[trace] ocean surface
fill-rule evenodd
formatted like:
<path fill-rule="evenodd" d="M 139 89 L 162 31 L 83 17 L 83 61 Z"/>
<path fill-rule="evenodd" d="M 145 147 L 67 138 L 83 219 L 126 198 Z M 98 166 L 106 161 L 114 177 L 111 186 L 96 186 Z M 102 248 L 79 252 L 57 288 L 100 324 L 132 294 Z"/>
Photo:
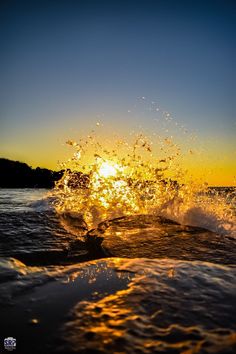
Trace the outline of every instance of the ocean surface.
<path fill-rule="evenodd" d="M 224 221 L 212 218 L 196 208 L 188 216 L 188 222 L 182 223 L 174 217 L 155 214 L 143 215 L 129 215 L 102 222 L 94 229 L 88 231 L 78 215 L 71 213 L 58 214 L 55 210 L 53 196 L 48 196 L 48 191 L 40 189 L 0 189 L 0 277 L 1 339 L 12 336 L 17 338 L 17 352 L 22 353 L 115 353 L 236 353 L 236 251 L 235 225 L 230 221 L 230 228 L 223 228 Z M 226 202 L 233 211 L 235 207 L 228 198 Z M 224 196 L 225 190 L 221 189 L 220 193 Z"/>

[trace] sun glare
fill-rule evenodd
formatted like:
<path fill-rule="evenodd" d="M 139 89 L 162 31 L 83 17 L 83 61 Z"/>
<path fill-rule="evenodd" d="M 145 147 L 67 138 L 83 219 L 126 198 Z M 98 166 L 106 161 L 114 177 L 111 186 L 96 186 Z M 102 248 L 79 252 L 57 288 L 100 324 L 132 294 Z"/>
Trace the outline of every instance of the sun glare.
<path fill-rule="evenodd" d="M 117 175 L 118 170 L 118 166 L 117 164 L 113 164 L 109 162 L 103 162 L 98 171 L 98 172 L 100 176 L 105 178 L 114 177 Z"/>

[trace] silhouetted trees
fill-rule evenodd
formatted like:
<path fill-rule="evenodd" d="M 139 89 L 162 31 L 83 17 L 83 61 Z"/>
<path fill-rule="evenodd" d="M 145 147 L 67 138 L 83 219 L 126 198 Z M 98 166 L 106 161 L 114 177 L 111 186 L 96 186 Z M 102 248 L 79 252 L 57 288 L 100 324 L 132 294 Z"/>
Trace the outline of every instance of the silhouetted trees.
<path fill-rule="evenodd" d="M 62 176 L 64 171 L 52 171 L 48 169 L 38 167 L 35 169 L 32 168 L 25 163 L 24 163 L 3 158 L 0 158 L 0 188 L 52 188 L 57 180 L 59 180 Z"/>

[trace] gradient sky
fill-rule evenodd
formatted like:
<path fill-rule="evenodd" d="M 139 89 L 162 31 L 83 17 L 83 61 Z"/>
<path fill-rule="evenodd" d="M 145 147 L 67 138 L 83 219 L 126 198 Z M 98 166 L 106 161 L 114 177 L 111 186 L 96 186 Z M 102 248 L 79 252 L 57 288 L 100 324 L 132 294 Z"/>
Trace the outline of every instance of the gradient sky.
<path fill-rule="evenodd" d="M 201 166 L 193 165 L 192 170 L 211 169 L 210 184 L 233 185 L 236 171 L 235 69 L 235 1 L 225 0 L 185 1 L 181 0 L 131 1 L 76 1 L 70 0 L 30 1 L 2 0 L 0 7 L 0 37 L 1 45 L 0 68 L 0 156 L 24 161 L 33 166 L 40 166 L 55 168 L 58 160 L 62 160 L 69 155 L 64 143 L 67 139 L 79 137 L 89 132 L 99 119 L 106 128 L 108 136 L 113 131 L 123 135 L 142 125 L 146 131 L 154 131 L 154 116 L 147 113 L 148 109 L 133 108 L 138 97 L 146 96 L 147 102 L 156 101 L 157 105 L 168 111 L 180 125 L 195 133 L 204 149 L 204 158 Z"/>

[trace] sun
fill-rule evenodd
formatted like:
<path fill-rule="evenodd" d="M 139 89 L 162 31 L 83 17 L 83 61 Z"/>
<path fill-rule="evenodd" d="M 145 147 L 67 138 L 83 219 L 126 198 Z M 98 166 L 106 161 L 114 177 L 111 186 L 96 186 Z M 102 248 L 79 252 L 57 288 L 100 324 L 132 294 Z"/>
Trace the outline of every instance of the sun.
<path fill-rule="evenodd" d="M 117 164 L 109 162 L 103 162 L 100 167 L 98 171 L 98 174 L 102 177 L 104 178 L 115 177 L 117 174 L 119 167 Z"/>

